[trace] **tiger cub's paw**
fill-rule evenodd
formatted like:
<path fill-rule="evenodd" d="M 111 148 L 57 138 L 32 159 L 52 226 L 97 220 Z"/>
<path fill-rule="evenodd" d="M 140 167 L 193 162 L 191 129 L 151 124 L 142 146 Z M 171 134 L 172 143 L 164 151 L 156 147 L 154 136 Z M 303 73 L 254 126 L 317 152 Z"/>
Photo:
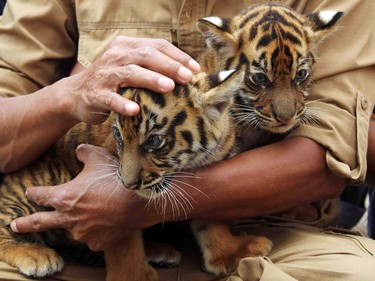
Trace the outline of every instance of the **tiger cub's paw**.
<path fill-rule="evenodd" d="M 13 266 L 17 268 L 23 275 L 39 278 L 51 275 L 62 270 L 64 263 L 63 259 L 52 249 L 38 244 L 16 244 L 4 251 L 2 257 L 4 261 Z"/>
<path fill-rule="evenodd" d="M 160 243 L 146 242 L 145 245 L 145 252 L 147 261 L 151 264 L 156 267 L 174 267 L 180 264 L 181 259 L 181 255 L 172 245 L 164 243 Z"/>
<path fill-rule="evenodd" d="M 230 244 L 223 247 L 213 247 L 209 256 L 211 256 L 205 260 L 205 270 L 209 272 L 213 273 L 218 276 L 226 275 L 235 271 L 241 259 L 249 257 L 265 256 L 269 254 L 271 250 L 273 245 L 271 241 L 265 237 L 259 236 L 234 236 Z"/>

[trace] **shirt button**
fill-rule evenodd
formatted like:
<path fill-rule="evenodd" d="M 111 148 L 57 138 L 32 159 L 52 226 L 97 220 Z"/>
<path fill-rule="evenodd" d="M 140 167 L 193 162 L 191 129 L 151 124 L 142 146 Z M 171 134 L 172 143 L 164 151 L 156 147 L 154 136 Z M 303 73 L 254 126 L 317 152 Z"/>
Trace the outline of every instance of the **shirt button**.
<path fill-rule="evenodd" d="M 366 110 L 368 107 L 368 99 L 367 101 L 366 97 L 362 97 L 361 102 L 361 106 L 363 110 Z"/>

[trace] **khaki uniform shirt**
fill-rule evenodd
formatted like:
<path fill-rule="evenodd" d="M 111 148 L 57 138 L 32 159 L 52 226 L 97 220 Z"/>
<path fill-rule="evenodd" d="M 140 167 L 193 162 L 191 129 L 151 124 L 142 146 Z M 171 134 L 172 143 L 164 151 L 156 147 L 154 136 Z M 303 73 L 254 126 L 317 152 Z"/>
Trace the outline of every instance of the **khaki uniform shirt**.
<path fill-rule="evenodd" d="M 327 148 L 326 158 L 327 164 L 333 172 L 355 182 L 363 182 L 366 171 L 366 158 L 368 125 L 375 98 L 375 0 L 281 0 L 277 1 L 235 0 L 108 0 L 103 1 L 85 0 L 64 0 L 42 1 L 14 0 L 8 2 L 0 22 L 0 96 L 11 96 L 29 94 L 58 80 L 67 76 L 76 60 L 86 67 L 102 52 L 108 43 L 118 35 L 164 38 L 174 43 L 189 54 L 196 56 L 202 49 L 204 45 L 203 39 L 195 26 L 197 19 L 210 15 L 230 17 L 249 5 L 262 2 L 274 2 L 287 5 L 302 13 L 308 13 L 319 10 L 340 10 L 346 13 L 338 30 L 324 42 L 318 52 L 319 58 L 314 71 L 315 82 L 310 91 L 310 99 L 315 103 L 322 121 L 320 126 L 302 125 L 291 136 L 303 136 L 311 139 Z"/>

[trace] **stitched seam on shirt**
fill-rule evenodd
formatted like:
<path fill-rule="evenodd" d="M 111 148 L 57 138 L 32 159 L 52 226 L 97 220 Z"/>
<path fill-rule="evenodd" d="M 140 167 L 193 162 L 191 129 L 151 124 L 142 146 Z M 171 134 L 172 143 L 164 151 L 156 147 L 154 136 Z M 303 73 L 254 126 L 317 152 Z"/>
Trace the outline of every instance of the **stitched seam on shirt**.
<path fill-rule="evenodd" d="M 164 29 L 171 29 L 173 28 L 172 24 L 162 23 L 128 23 L 120 22 L 122 23 L 116 22 L 104 22 L 106 23 L 100 22 L 82 22 L 79 24 L 79 28 L 83 30 L 88 30 L 109 29 L 117 28 L 126 29 L 132 29 L 136 28 L 147 29 L 151 28 Z"/>

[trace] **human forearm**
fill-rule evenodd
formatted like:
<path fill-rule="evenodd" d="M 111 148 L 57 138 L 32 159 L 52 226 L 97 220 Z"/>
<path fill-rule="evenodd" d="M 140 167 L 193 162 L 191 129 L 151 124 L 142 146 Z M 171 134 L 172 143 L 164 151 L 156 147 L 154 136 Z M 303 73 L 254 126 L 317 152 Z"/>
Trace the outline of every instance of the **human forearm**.
<path fill-rule="evenodd" d="M 307 204 L 320 200 L 338 196 L 343 189 L 345 180 L 332 174 L 325 164 L 325 150 L 313 141 L 303 138 L 291 138 L 282 142 L 250 151 L 218 164 L 196 172 L 197 177 L 187 182 L 195 189 L 181 183 L 181 187 L 194 199 L 193 208 L 189 209 L 188 218 L 203 219 L 230 219 L 248 217 L 254 217 L 272 214 L 285 211 L 296 206 Z M 172 206 L 161 219 L 173 220 Z"/>
<path fill-rule="evenodd" d="M 0 124 L 2 137 L 0 139 L 0 171 L 5 172 L 13 171 L 21 168 L 36 160 L 40 155 L 54 143 L 75 124 L 79 121 L 66 113 L 66 107 L 62 93 L 64 86 L 62 82 L 40 90 L 30 95 L 1 99 Z"/>

